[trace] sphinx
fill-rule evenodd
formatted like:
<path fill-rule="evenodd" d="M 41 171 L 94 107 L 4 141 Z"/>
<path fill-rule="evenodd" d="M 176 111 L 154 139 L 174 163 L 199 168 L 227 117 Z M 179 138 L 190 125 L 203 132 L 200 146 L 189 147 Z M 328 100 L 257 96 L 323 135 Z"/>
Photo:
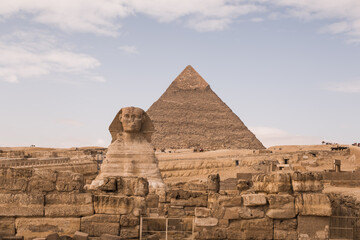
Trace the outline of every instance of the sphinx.
<path fill-rule="evenodd" d="M 92 189 L 96 189 L 96 187 L 101 185 L 106 177 L 143 177 L 148 179 L 150 189 L 164 189 L 165 185 L 162 179 L 158 165 L 158 163 L 153 145 L 151 143 L 151 136 L 154 131 L 154 127 L 150 119 L 144 110 L 134 107 L 127 107 L 121 109 L 116 115 L 109 128 L 112 138 L 112 142 L 109 146 L 107 151 L 106 158 L 101 167 L 100 172 L 96 178 L 92 183 L 90 187 Z"/>

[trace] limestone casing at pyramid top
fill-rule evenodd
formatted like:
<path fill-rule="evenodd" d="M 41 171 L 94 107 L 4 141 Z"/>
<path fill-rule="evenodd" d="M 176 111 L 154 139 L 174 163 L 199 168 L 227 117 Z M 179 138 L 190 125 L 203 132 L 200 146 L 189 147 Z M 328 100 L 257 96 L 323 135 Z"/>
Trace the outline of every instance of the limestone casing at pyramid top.
<path fill-rule="evenodd" d="M 205 90 L 209 88 L 209 85 L 200 75 L 191 65 L 188 65 L 176 78 L 169 87 L 169 89 L 175 88 L 183 90 Z"/>

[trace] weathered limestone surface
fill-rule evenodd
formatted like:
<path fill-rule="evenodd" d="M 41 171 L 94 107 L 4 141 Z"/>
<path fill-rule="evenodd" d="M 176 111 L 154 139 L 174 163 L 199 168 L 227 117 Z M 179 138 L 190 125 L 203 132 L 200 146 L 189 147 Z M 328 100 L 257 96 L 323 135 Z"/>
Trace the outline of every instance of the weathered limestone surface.
<path fill-rule="evenodd" d="M 297 238 L 297 219 L 291 219 L 277 220 L 278 219 L 274 220 L 274 239 L 281 240 L 296 240 Z"/>
<path fill-rule="evenodd" d="M 223 218 L 224 219 L 248 219 L 259 218 L 263 218 L 265 215 L 264 211 L 260 208 L 242 207 L 228 207 L 230 208 L 225 208 L 225 212 Z"/>
<path fill-rule="evenodd" d="M 219 196 L 218 200 L 219 204 L 220 205 L 224 207 L 234 207 L 241 206 L 242 202 L 242 197 L 240 196 Z"/>
<path fill-rule="evenodd" d="M 99 195 L 94 195 L 94 205 L 95 213 L 98 214 L 127 214 L 131 212 L 133 210 L 134 206 L 134 199 L 130 197 L 122 196 Z"/>
<path fill-rule="evenodd" d="M 289 173 L 274 173 L 270 174 L 262 174 L 254 175 L 252 179 L 253 181 L 253 187 L 254 191 L 259 192 L 273 193 L 286 192 L 290 192 L 291 190 L 291 177 Z"/>
<path fill-rule="evenodd" d="M 23 236 L 27 239 L 38 237 L 45 237 L 52 233 L 57 233 L 60 235 L 68 235 L 72 236 L 75 232 L 80 230 L 80 218 L 17 218 L 15 221 L 17 231 L 16 236 Z"/>
<path fill-rule="evenodd" d="M 98 237 L 102 235 L 103 234 L 109 234 L 118 235 L 120 230 L 120 215 L 97 214 L 96 214 L 91 216 L 81 218 L 81 231 L 89 234 L 89 236 L 93 236 Z"/>
<path fill-rule="evenodd" d="M 76 173 L 69 171 L 66 171 L 62 172 L 58 172 L 56 186 L 56 190 L 60 192 L 65 192 L 78 191 L 82 190 L 84 186 L 84 182 L 83 175 L 78 173 Z"/>
<path fill-rule="evenodd" d="M 0 217 L 0 236 L 11 236 L 15 234 L 15 218 L 9 217 Z"/>
<path fill-rule="evenodd" d="M 245 194 L 247 195 L 242 195 L 243 203 L 244 201 L 244 206 L 249 206 L 247 207 L 254 206 L 259 206 L 266 205 L 267 203 L 266 195 L 264 194 Z"/>
<path fill-rule="evenodd" d="M 262 219 L 240 220 L 230 222 L 230 224 L 227 233 L 227 238 L 230 239 L 272 239 L 273 237 L 273 223 L 272 219 L 264 218 Z"/>
<path fill-rule="evenodd" d="M 198 217 L 209 217 L 210 213 L 210 209 L 202 207 L 199 207 L 195 208 L 195 216 Z"/>
<path fill-rule="evenodd" d="M 107 151 L 106 158 L 101 167 L 100 173 L 92 183 L 90 187 L 92 189 L 97 189 L 106 182 L 105 178 L 112 177 L 143 177 L 148 179 L 151 189 L 164 189 L 165 185 L 161 177 L 157 159 L 155 156 L 154 148 L 151 142 L 151 135 L 154 131 L 154 128 L 150 119 L 146 113 L 142 109 L 133 107 L 129 107 L 125 108 L 122 108 L 115 117 L 109 128 L 112 138 L 112 142 Z"/>
<path fill-rule="evenodd" d="M 218 219 L 216 218 L 196 218 L 195 221 L 195 225 L 199 227 L 212 227 L 217 225 L 218 223 Z"/>
<path fill-rule="evenodd" d="M 171 197 L 170 203 L 175 206 L 200 207 L 206 207 L 207 205 L 207 195 L 203 193 L 199 192 L 195 192 L 180 190 L 173 190 L 169 192 L 169 196 Z"/>
<path fill-rule="evenodd" d="M 317 239 L 322 240 L 329 239 L 329 225 L 330 221 L 329 217 L 309 216 L 298 216 L 298 233 L 299 239 L 304 240 L 308 240 Z"/>
<path fill-rule="evenodd" d="M 45 195 L 45 217 L 69 217 L 88 216 L 94 214 L 93 204 L 92 199 L 92 195 L 89 193 L 70 193 L 64 192 L 66 193 L 53 193 Z"/>
<path fill-rule="evenodd" d="M 313 172 L 304 173 L 296 172 L 291 175 L 292 183 L 292 185 L 294 192 L 318 192 L 323 190 L 323 185 L 320 180 L 324 179 L 320 173 L 311 173 Z"/>
<path fill-rule="evenodd" d="M 43 216 L 44 206 L 44 195 L 40 194 L 35 194 L 37 193 L 31 194 L 20 193 L 18 194 L 2 193 L 0 196 L 0 216 Z"/>
<path fill-rule="evenodd" d="M 292 196 L 288 194 L 278 194 L 274 195 L 268 195 L 269 205 L 269 209 L 266 214 L 269 217 L 275 219 L 285 219 L 294 218 L 296 215 L 295 202 L 295 198 Z"/>
<path fill-rule="evenodd" d="M 331 216 L 332 212 L 331 206 L 331 202 L 326 194 L 316 193 L 305 193 L 296 197 L 296 208 L 300 215 L 307 216 L 305 215 L 314 216 Z"/>

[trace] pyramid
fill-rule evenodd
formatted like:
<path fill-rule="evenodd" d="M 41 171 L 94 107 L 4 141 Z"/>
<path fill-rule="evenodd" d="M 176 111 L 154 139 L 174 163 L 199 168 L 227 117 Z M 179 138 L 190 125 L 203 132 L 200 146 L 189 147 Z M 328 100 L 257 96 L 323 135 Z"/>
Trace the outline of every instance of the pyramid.
<path fill-rule="evenodd" d="M 208 83 L 189 65 L 180 74 L 171 84 L 162 96 L 148 109 L 147 113 L 153 122 L 156 131 L 152 137 L 152 142 L 156 148 L 160 149 L 165 148 L 181 149 L 185 148 L 224 149 L 264 149 L 263 145 L 238 117 L 211 89 Z"/>

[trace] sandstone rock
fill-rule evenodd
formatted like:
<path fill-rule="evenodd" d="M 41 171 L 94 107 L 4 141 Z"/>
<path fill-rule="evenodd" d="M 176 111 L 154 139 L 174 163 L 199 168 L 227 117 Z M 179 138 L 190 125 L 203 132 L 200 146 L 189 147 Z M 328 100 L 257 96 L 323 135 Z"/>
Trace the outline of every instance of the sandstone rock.
<path fill-rule="evenodd" d="M 209 217 L 210 213 L 210 209 L 201 207 L 197 207 L 196 209 L 195 207 L 195 216 L 198 217 Z"/>
<path fill-rule="evenodd" d="M 294 192 L 319 192 L 323 190 L 323 185 L 320 180 L 324 179 L 320 173 L 306 172 L 307 173 L 294 172 L 291 177 L 292 181 L 292 185 Z"/>
<path fill-rule="evenodd" d="M 220 175 L 218 174 L 213 174 L 215 175 L 210 175 L 209 174 L 207 184 L 208 186 L 208 190 L 212 192 L 218 193 L 220 189 Z"/>
<path fill-rule="evenodd" d="M 331 206 L 331 202 L 326 194 L 316 193 L 305 193 L 296 197 L 296 207 L 299 214 L 305 216 L 305 215 L 312 216 L 331 216 L 332 212 Z"/>
<path fill-rule="evenodd" d="M 92 195 L 89 193 L 52 193 L 45 196 L 45 216 L 50 217 L 61 217 L 88 216 L 94 214 L 92 199 Z"/>
<path fill-rule="evenodd" d="M 281 240 L 297 240 L 297 219 L 288 219 L 284 220 L 274 220 L 274 239 Z"/>
<path fill-rule="evenodd" d="M 262 194 L 245 194 L 247 195 L 242 195 L 243 203 L 244 201 L 244 206 L 260 206 L 265 205 L 267 204 L 266 195 Z"/>
<path fill-rule="evenodd" d="M 82 232 L 76 231 L 73 238 L 75 240 L 88 240 L 88 236 L 89 234 Z"/>
<path fill-rule="evenodd" d="M 1 217 L 0 220 L 0 236 L 10 236 L 15 235 L 15 218 L 9 217 Z"/>
<path fill-rule="evenodd" d="M 290 192 L 291 190 L 291 178 L 289 173 L 273 173 L 269 174 L 262 174 L 254 175 L 252 178 L 254 191 L 259 192 L 273 193 L 286 192 Z"/>
<path fill-rule="evenodd" d="M 35 169 L 33 176 L 29 182 L 28 191 L 33 192 L 37 191 L 42 192 L 49 192 L 55 190 L 55 184 L 57 177 L 57 175 L 55 171 L 48 169 Z"/>
<path fill-rule="evenodd" d="M 272 219 L 264 218 L 262 219 L 241 220 L 231 221 L 228 228 L 227 229 L 227 238 L 230 239 L 272 239 L 273 237 L 273 223 Z"/>
<path fill-rule="evenodd" d="M 121 196 L 101 195 L 94 195 L 94 205 L 95 213 L 98 214 L 114 214 L 118 215 L 119 214 L 123 215 L 124 214 L 128 214 L 132 212 L 134 208 L 135 203 L 134 202 L 134 198 L 130 197 Z"/>
<path fill-rule="evenodd" d="M 70 171 L 65 171 L 61 172 L 58 172 L 56 184 L 56 190 L 60 192 L 64 192 L 79 191 L 83 189 L 84 185 L 84 180 L 83 175 L 79 173 L 75 173 Z"/>
<path fill-rule="evenodd" d="M 104 234 L 111 234 L 116 235 L 119 233 L 120 227 L 120 215 L 97 214 L 90 216 L 81 218 L 81 231 L 89 234 L 89 236 L 101 236 Z"/>
<path fill-rule="evenodd" d="M 309 216 L 298 216 L 298 231 L 299 239 L 304 240 L 308 240 L 317 239 L 322 240 L 329 239 L 329 229 L 330 219 L 329 217 Z"/>
<path fill-rule="evenodd" d="M 26 194 L 20 193 L 22 194 L 0 194 L 0 216 L 42 216 L 44 209 L 44 196 L 41 194 Z"/>
<path fill-rule="evenodd" d="M 60 235 L 60 240 L 73 240 L 73 238 L 67 235 L 62 235 L 61 237 Z"/>
<path fill-rule="evenodd" d="M 120 237 L 123 239 L 129 239 L 134 238 L 138 239 L 139 237 L 139 226 L 135 226 L 137 227 L 122 227 L 120 231 Z"/>
<path fill-rule="evenodd" d="M 218 219 L 216 218 L 195 218 L 195 225 L 199 227 L 212 227 L 217 225 L 218 223 Z"/>
<path fill-rule="evenodd" d="M 274 195 L 269 195 L 268 198 L 269 204 L 269 208 L 266 214 L 268 217 L 278 219 L 284 219 L 293 218 L 296 216 L 295 201 L 294 197 L 288 194 L 278 194 Z"/>
<path fill-rule="evenodd" d="M 174 208 L 170 207 L 168 210 L 168 216 L 171 217 L 177 217 L 177 218 L 186 216 L 185 210 L 182 208 Z"/>
<path fill-rule="evenodd" d="M 64 234 L 69 235 L 73 235 L 75 232 L 80 230 L 80 218 L 17 218 L 15 221 L 17 232 L 17 236 L 23 236 L 27 239 L 31 239 L 37 237 L 45 237 L 52 233 Z"/>

